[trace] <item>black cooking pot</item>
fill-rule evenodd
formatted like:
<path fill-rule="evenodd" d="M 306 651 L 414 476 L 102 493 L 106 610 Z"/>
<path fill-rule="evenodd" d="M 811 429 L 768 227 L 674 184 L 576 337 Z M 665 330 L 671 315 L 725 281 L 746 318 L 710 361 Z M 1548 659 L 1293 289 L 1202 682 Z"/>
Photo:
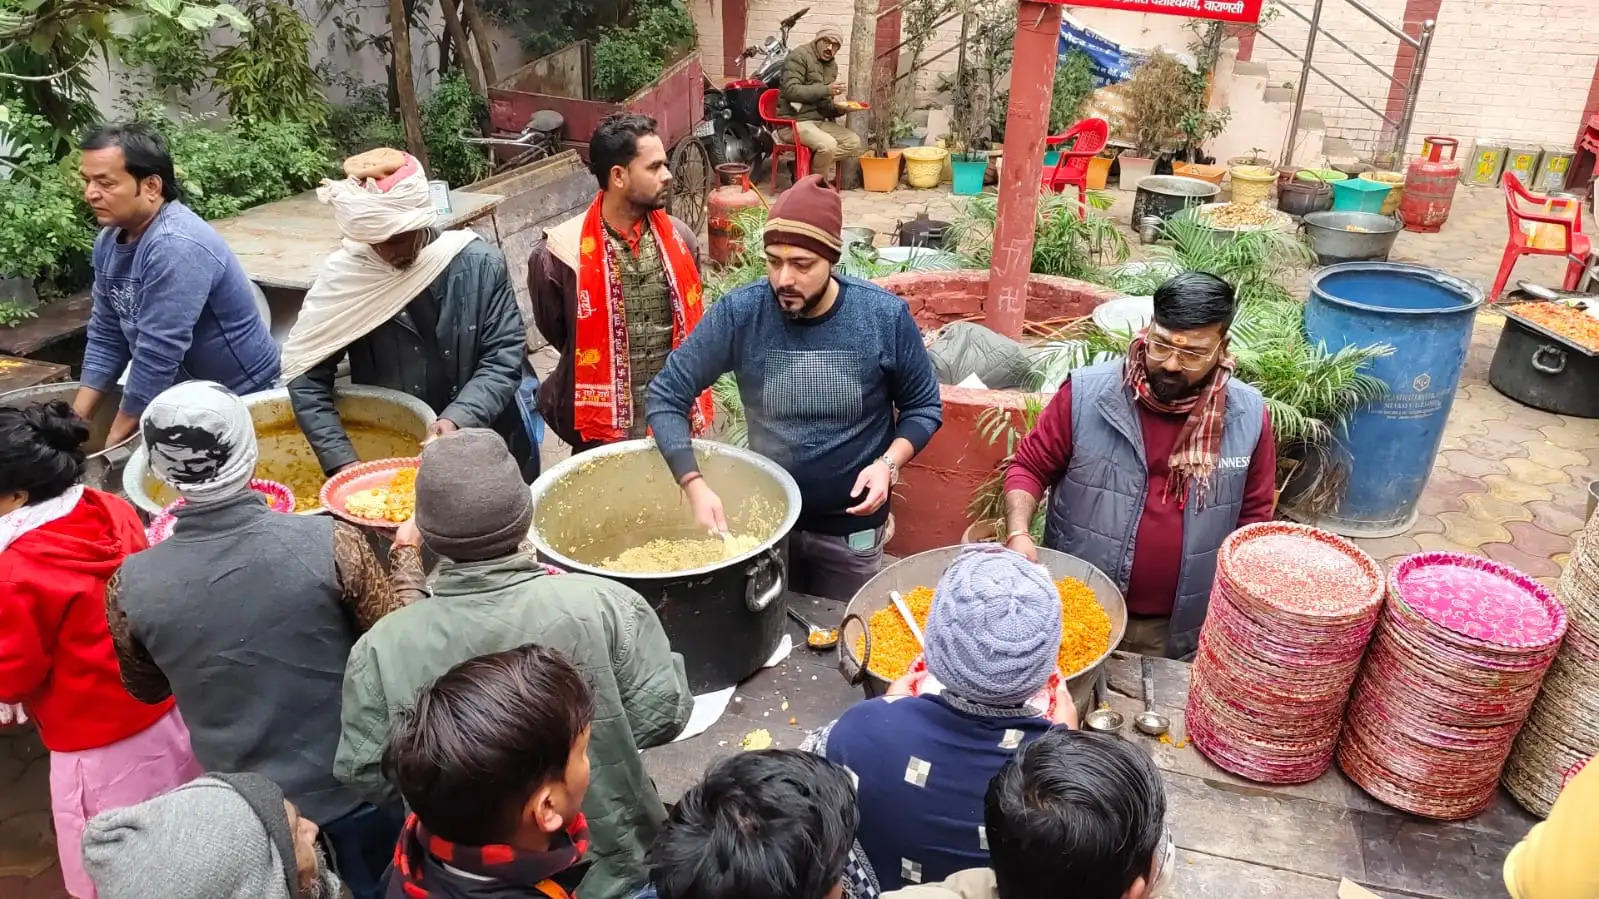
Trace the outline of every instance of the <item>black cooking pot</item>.
<path fill-rule="evenodd" d="M 1599 418 L 1599 353 L 1508 311 L 1504 307 L 1514 302 L 1532 300 L 1530 296 L 1512 293 L 1499 308 L 1507 316 L 1490 367 L 1489 382 L 1496 390 L 1526 405 L 1554 413 L 1586 418 Z"/>
<path fill-rule="evenodd" d="M 791 476 L 773 461 L 745 449 L 710 441 L 693 441 L 701 472 L 723 501 L 730 533 L 761 538 L 757 547 L 710 566 L 657 574 L 618 572 L 603 567 L 601 562 L 653 539 L 705 539 L 704 531 L 694 523 L 675 480 L 651 438 L 614 443 L 564 460 L 541 475 L 531 487 L 535 512 L 529 537 L 542 560 L 566 570 L 613 579 L 639 592 L 656 612 L 675 651 L 683 655 L 690 689 L 697 694 L 734 685 L 758 670 L 776 649 L 784 633 L 787 539 L 801 509 L 798 488 Z"/>

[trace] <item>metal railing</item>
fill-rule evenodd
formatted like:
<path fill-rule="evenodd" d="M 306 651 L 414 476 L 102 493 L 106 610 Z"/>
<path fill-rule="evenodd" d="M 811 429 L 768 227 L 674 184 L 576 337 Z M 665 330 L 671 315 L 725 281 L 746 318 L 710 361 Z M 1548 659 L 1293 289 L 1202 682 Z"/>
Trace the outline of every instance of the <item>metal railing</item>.
<path fill-rule="evenodd" d="M 1274 7 L 1291 13 L 1307 23 L 1309 32 L 1302 56 L 1260 28 L 1256 33 L 1303 65 L 1297 85 L 1290 123 L 1284 145 L 1282 163 L 1291 164 L 1300 129 L 1300 121 L 1310 74 L 1316 74 L 1384 122 L 1393 135 L 1387 149 L 1396 158 L 1402 155 L 1412 126 L 1418 93 L 1424 75 L 1436 22 L 1430 18 L 1422 23 L 1419 35 L 1413 37 L 1387 20 L 1360 0 L 1341 0 L 1372 20 L 1399 40 L 1401 49 L 1408 45 L 1414 54 L 1408 79 L 1403 81 L 1319 25 L 1326 0 L 1314 0 L 1309 16 L 1283 2 L 1273 3 Z M 1403 91 L 1403 106 L 1396 120 L 1347 88 L 1334 76 L 1317 67 L 1313 61 L 1318 37 L 1322 35 Z"/>

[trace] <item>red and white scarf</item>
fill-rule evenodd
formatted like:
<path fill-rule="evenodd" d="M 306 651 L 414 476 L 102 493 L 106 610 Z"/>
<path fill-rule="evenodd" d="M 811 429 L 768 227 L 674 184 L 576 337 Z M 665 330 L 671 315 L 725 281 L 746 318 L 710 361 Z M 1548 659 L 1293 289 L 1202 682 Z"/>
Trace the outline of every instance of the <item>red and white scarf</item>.
<path fill-rule="evenodd" d="M 640 411 L 632 408 L 626 308 L 601 212 L 604 193 L 600 193 L 588 209 L 582 223 L 576 271 L 578 294 L 574 354 L 574 427 L 586 441 L 615 441 L 626 437 Z M 665 211 L 657 209 L 646 214 L 646 229 L 656 242 L 665 274 L 672 311 L 672 345 L 676 349 L 698 323 L 702 314 L 702 289 L 695 261 Z M 709 390 L 699 396 L 689 416 L 695 434 L 703 433 L 711 424 L 714 406 Z"/>
<path fill-rule="evenodd" d="M 1129 347 L 1124 366 L 1124 382 L 1132 390 L 1138 402 L 1154 412 L 1171 415 L 1182 414 L 1187 415 L 1168 461 L 1169 475 L 1166 494 L 1176 500 L 1179 508 L 1185 508 L 1191 485 L 1199 507 L 1203 508 L 1213 472 L 1219 460 L 1226 403 L 1226 387 L 1237 363 L 1231 355 L 1222 355 L 1209 381 L 1199 392 L 1169 403 L 1156 397 L 1149 385 L 1145 355 L 1146 335 L 1141 333 Z"/>

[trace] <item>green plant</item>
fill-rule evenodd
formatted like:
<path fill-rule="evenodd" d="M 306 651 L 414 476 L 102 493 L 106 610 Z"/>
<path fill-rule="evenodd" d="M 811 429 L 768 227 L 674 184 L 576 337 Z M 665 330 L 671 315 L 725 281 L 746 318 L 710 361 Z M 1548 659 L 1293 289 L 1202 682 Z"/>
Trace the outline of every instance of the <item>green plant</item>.
<path fill-rule="evenodd" d="M 1145 158 L 1175 147 L 1181 140 L 1180 124 L 1192 105 L 1192 82 L 1189 70 L 1173 56 L 1162 51 L 1157 51 L 1138 67 L 1124 89 L 1128 118 L 1136 155 Z"/>
<path fill-rule="evenodd" d="M 174 121 L 161 116 L 152 120 L 167 138 L 186 203 L 200 216 L 209 219 L 229 217 L 258 204 L 284 198 L 314 186 L 337 170 L 337 151 L 331 144 L 306 125 L 300 123 L 235 120 L 220 128 L 210 127 L 208 121 L 190 116 Z M 141 115 L 151 120 L 148 108 Z"/>
<path fill-rule="evenodd" d="M 693 21 L 680 0 L 643 0 L 633 10 L 635 22 L 631 27 L 612 30 L 595 45 L 593 59 L 593 87 L 599 98 L 615 102 L 624 100 L 656 79 L 668 64 L 693 44 L 695 36 Z"/>
<path fill-rule="evenodd" d="M 135 34 L 115 40 L 115 52 L 124 64 L 146 74 L 149 86 L 157 91 L 175 91 L 185 96 L 196 94 L 209 76 L 211 59 L 206 47 L 207 35 L 184 27 L 171 19 L 154 19 Z"/>
<path fill-rule="evenodd" d="M 34 318 L 38 315 L 35 310 L 20 305 L 11 301 L 0 301 L 0 328 L 13 327 L 23 321 Z"/>
<path fill-rule="evenodd" d="M 1023 395 L 1019 423 L 1013 410 L 998 406 L 984 408 L 977 421 L 977 433 L 990 445 L 1004 443 L 1006 453 L 989 475 L 975 487 L 967 508 L 968 517 L 975 523 L 997 523 L 1002 533 L 1005 514 L 1004 501 L 1004 481 L 1020 439 L 1033 430 L 1045 406 L 1046 399 L 1035 392 Z M 1048 501 L 1039 503 L 1029 528 L 1035 542 L 1042 539 Z"/>
<path fill-rule="evenodd" d="M 314 34 L 312 26 L 286 0 L 252 0 L 245 10 L 251 25 L 238 42 L 220 51 L 213 61 L 215 86 L 233 116 L 264 122 L 294 122 L 319 130 L 326 122 L 330 111 L 319 80 L 309 61 L 308 48 Z"/>
<path fill-rule="evenodd" d="M 1056 134 L 1063 132 L 1082 117 L 1083 111 L 1095 88 L 1092 58 L 1082 51 L 1073 49 L 1064 56 L 1055 69 L 1049 121 L 1049 133 Z"/>
<path fill-rule="evenodd" d="M 378 147 L 404 147 L 405 137 L 402 125 L 389 106 L 386 92 L 381 88 L 370 85 L 362 85 L 350 92 L 351 102 L 333 107 L 329 116 L 327 130 L 342 156 L 346 157 Z"/>
<path fill-rule="evenodd" d="M 0 107 L 8 150 L 6 167 L 0 173 L 0 278 L 14 277 L 34 281 L 43 294 L 62 293 L 77 286 L 87 268 L 96 230 L 81 201 L 82 188 L 73 156 L 55 160 L 50 139 L 52 127 L 42 116 L 7 111 L 7 107 Z"/>
<path fill-rule="evenodd" d="M 1034 249 L 1030 271 L 1035 273 L 1093 280 L 1103 277 L 1100 266 L 1107 261 L 1121 262 L 1127 258 L 1129 251 L 1125 236 L 1103 212 L 1111 206 L 1110 197 L 1096 192 L 1090 193 L 1085 218 L 1079 218 L 1076 195 L 1047 192 L 1040 196 L 1036 213 Z M 998 208 L 998 196 L 984 194 L 968 200 L 952 222 L 948 240 L 970 268 L 986 268 L 991 265 Z"/>
<path fill-rule="evenodd" d="M 443 80 L 424 104 L 422 112 L 424 137 L 427 144 L 431 178 L 442 179 L 457 188 L 485 177 L 489 170 L 488 157 L 477 147 L 462 141 L 459 136 L 461 130 L 477 132 L 488 110 L 485 99 L 472 91 L 463 73 L 457 70 Z"/>

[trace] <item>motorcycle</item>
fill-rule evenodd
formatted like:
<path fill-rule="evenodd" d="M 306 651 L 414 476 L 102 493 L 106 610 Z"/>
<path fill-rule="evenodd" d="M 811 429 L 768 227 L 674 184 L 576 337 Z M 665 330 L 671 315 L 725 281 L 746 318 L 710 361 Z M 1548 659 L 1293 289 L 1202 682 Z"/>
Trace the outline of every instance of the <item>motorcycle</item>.
<path fill-rule="evenodd" d="M 730 80 L 720 89 L 707 82 L 704 99 L 704 118 L 694 132 L 704 146 L 713 166 L 728 162 L 749 164 L 754 171 L 769 156 L 776 142 L 773 130 L 759 113 L 759 99 L 764 92 L 778 87 L 783 66 L 789 54 L 789 35 L 794 26 L 809 10 L 805 7 L 781 21 L 779 35 L 766 37 L 761 45 L 748 47 L 741 53 L 744 59 L 760 58 L 761 62 L 747 78 Z"/>

